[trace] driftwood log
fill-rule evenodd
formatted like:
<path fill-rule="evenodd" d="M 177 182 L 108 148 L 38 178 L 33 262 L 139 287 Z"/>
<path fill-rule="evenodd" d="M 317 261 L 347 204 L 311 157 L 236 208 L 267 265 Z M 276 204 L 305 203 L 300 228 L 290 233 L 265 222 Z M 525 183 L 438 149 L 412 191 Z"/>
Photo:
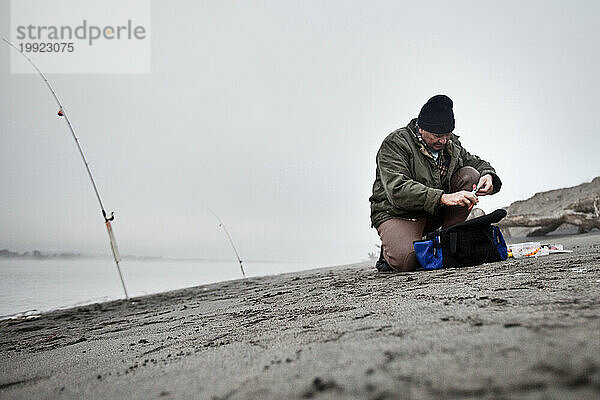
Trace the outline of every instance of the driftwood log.
<path fill-rule="evenodd" d="M 588 232 L 594 228 L 600 229 L 600 194 L 592 197 L 583 198 L 575 202 L 570 204 L 563 210 L 552 215 L 523 214 L 517 215 L 510 215 L 503 219 L 498 225 L 502 227 L 539 227 L 530 233 L 526 236 L 542 236 L 555 230 L 563 224 L 570 224 L 578 227 L 578 233 L 584 233 Z"/>

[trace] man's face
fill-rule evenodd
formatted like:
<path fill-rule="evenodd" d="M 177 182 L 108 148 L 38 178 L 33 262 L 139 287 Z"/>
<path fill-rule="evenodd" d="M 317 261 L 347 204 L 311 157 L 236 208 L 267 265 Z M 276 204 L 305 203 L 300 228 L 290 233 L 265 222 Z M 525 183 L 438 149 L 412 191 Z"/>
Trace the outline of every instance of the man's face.
<path fill-rule="evenodd" d="M 441 151 L 444 147 L 451 136 L 451 133 L 441 134 L 432 133 L 419 128 L 420 133 L 427 146 L 435 151 Z"/>

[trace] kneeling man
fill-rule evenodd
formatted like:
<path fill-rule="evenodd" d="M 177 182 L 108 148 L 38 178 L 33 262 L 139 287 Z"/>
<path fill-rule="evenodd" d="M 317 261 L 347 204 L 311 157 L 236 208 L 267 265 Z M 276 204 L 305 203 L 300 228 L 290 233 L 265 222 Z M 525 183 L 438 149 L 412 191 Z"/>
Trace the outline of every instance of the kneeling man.
<path fill-rule="evenodd" d="M 436 95 L 427 101 L 420 111 L 418 118 L 413 119 L 406 127 L 398 129 L 387 136 L 380 147 L 376 159 L 377 166 L 373 192 L 370 198 L 372 226 L 377 229 L 382 242 L 380 259 L 376 266 L 382 272 L 415 270 L 419 265 L 414 252 L 413 241 L 422 239 L 424 235 L 440 227 L 446 227 L 465 221 L 471 209 L 478 201 L 477 196 L 491 195 L 499 191 L 502 184 L 494 169 L 489 163 L 466 151 L 453 131 L 455 126 L 452 100 L 444 95 Z M 473 194 L 473 184 L 480 188 Z"/>

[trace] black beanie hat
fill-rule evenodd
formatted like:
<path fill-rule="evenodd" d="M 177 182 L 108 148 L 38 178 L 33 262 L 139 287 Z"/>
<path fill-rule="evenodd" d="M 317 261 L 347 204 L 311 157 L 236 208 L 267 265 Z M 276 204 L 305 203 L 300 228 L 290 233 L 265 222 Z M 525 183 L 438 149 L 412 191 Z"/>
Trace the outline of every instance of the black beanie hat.
<path fill-rule="evenodd" d="M 447 95 L 436 95 L 429 99 L 425 105 L 422 108 L 419 114 L 417 123 L 420 128 L 431 133 L 442 134 L 451 133 L 455 127 L 455 123 L 453 111 L 453 102 Z"/>

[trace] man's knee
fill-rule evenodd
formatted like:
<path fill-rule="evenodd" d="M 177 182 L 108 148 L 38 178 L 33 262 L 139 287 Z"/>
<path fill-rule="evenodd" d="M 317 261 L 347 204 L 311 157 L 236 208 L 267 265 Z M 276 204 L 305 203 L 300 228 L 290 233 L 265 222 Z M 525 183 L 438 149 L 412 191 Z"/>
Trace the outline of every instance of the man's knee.
<path fill-rule="evenodd" d="M 480 178 L 480 173 L 474 168 L 470 166 L 464 166 L 459 169 L 452 175 L 451 182 L 451 192 L 455 192 L 463 190 L 471 190 L 473 185 L 478 183 Z"/>
<path fill-rule="evenodd" d="M 401 250 L 395 253 L 384 250 L 384 257 L 390 266 L 397 271 L 404 272 L 413 271 L 420 266 L 420 265 L 416 257 L 414 249 L 407 249 Z"/>
<path fill-rule="evenodd" d="M 393 218 L 382 223 L 377 229 L 382 242 L 383 255 L 385 259 L 392 268 L 398 271 L 411 271 L 417 268 L 419 264 L 416 258 L 413 246 L 413 241 L 421 239 L 426 222 L 426 219 L 412 220 L 397 218 Z"/>

